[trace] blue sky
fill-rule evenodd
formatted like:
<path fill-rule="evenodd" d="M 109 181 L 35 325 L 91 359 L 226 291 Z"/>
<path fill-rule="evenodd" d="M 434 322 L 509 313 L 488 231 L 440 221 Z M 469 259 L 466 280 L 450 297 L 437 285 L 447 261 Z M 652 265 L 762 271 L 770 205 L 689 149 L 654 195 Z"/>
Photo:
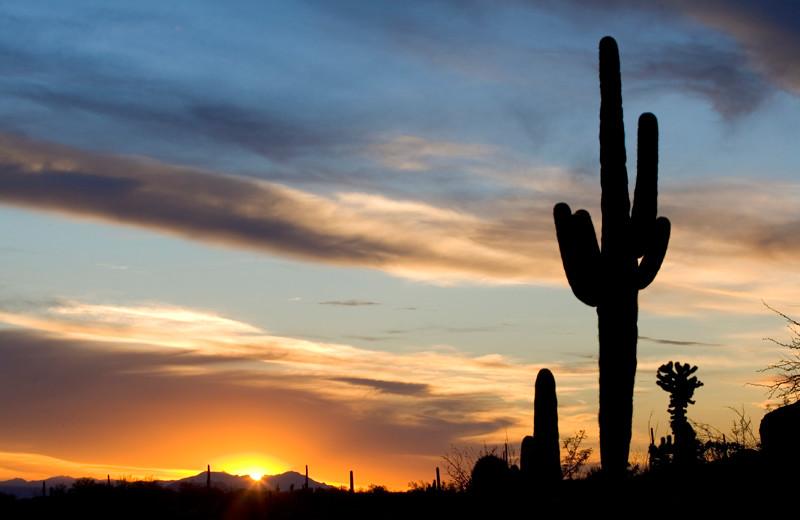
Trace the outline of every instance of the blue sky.
<path fill-rule="evenodd" d="M 698 364 L 703 382 L 690 416 L 726 431 L 733 416 L 726 406 L 743 407 L 758 421 L 768 400 L 760 388 L 745 385 L 768 377 L 755 371 L 779 359 L 779 350 L 763 337 L 788 338 L 783 320 L 763 306 L 761 299 L 790 315 L 799 301 L 798 250 L 800 63 L 797 59 L 800 8 L 777 1 L 556 2 L 538 1 L 340 2 L 194 2 L 5 2 L 0 9 L 0 266 L 0 358 L 3 376 L 0 476 L 46 477 L 56 471 L 165 475 L 256 452 L 280 469 L 319 468 L 318 479 L 345 483 L 349 471 L 396 487 L 427 477 L 450 444 L 521 439 L 531 427 L 533 381 L 538 368 L 551 367 L 558 385 L 562 435 L 584 427 L 596 446 L 596 316 L 570 293 L 560 262 L 552 219 L 552 206 L 562 200 L 599 218 L 597 43 L 612 34 L 620 46 L 628 154 L 634 156 L 636 118 L 645 110 L 657 114 L 660 130 L 659 213 L 672 221 L 671 245 L 656 282 L 640 294 L 640 338 L 633 449 L 646 448 L 648 422 L 667 433 L 667 396 L 654 385 L 656 367 L 669 360 Z M 161 440 L 158 450 L 141 440 L 152 434 Z"/>

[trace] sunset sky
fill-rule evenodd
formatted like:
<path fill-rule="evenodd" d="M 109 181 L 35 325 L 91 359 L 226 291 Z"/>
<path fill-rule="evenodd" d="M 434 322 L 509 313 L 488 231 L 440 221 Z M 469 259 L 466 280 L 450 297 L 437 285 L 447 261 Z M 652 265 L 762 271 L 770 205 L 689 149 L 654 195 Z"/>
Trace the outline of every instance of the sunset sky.
<path fill-rule="evenodd" d="M 729 432 L 734 408 L 744 408 L 757 426 L 769 401 L 759 369 L 780 359 L 781 349 L 763 338 L 790 339 L 785 321 L 762 304 L 800 316 L 800 6 L 786 1 L 476 1 L 57 1 L 10 0 L 0 8 L 0 480 L 59 475 L 179 478 L 211 468 L 235 473 L 310 469 L 312 479 L 343 484 L 353 469 L 358 487 L 376 483 L 403 489 L 409 481 L 430 480 L 449 446 L 520 441 L 532 428 L 533 383 L 539 368 L 550 367 L 557 383 L 561 435 L 586 428 L 589 446 L 597 447 L 597 323 L 595 311 L 574 298 L 563 274 L 552 217 L 553 204 L 563 201 L 600 219 L 598 41 L 612 34 L 620 46 L 628 157 L 634 157 L 636 119 L 641 112 L 655 112 L 660 124 L 659 214 L 672 220 L 672 239 L 660 274 L 640 296 L 639 351 L 632 452 L 643 462 L 650 427 L 668 434 L 668 395 L 655 385 L 656 368 L 669 360 L 696 364 L 703 385 L 688 416 Z"/>

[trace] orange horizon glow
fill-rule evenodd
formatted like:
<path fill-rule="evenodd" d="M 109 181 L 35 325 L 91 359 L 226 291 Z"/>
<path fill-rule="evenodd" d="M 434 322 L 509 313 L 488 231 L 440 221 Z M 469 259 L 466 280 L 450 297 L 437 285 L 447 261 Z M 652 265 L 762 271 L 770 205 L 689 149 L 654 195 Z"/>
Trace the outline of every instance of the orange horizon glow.
<path fill-rule="evenodd" d="M 221 471 L 233 475 L 248 476 L 255 481 L 260 481 L 263 476 L 281 474 L 287 471 L 290 471 L 285 463 L 273 457 L 257 452 L 244 452 L 225 456 L 214 459 L 211 463 L 211 471 Z"/>

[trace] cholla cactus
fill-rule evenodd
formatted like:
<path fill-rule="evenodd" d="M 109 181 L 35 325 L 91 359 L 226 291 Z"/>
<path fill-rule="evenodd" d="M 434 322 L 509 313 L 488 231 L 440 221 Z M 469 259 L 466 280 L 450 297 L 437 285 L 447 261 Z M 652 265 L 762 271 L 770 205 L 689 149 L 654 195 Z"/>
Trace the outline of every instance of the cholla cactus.
<path fill-rule="evenodd" d="M 697 460 L 697 451 L 698 447 L 695 432 L 685 416 L 689 404 L 696 404 L 692 398 L 695 390 L 704 384 L 695 377 L 690 377 L 698 368 L 687 363 L 682 365 L 679 361 L 674 364 L 670 362 L 659 367 L 656 384 L 670 394 L 670 401 L 668 409 L 671 417 L 670 424 L 675 438 L 674 453 L 675 462 L 682 465 L 691 463 Z"/>

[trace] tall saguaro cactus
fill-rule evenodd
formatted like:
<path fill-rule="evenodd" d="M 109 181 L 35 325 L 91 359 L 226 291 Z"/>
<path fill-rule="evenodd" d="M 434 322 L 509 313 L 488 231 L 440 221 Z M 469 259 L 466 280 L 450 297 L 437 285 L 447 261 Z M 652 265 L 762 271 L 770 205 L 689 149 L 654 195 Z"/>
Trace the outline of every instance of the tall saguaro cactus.
<path fill-rule="evenodd" d="M 599 380 L 600 402 L 599 414 L 601 461 L 604 473 L 613 478 L 624 476 L 630 446 L 637 339 L 638 292 L 652 282 L 661 266 L 669 242 L 670 224 L 667 218 L 657 216 L 658 127 L 656 117 L 648 112 L 639 117 L 637 175 L 632 209 L 629 198 L 622 106 L 619 55 L 617 45 L 612 37 L 604 37 L 600 43 L 600 86 L 601 90 L 600 139 L 602 235 L 599 247 L 590 215 L 585 209 L 573 213 L 566 203 L 558 203 L 554 209 L 554 218 L 562 260 L 569 283 L 576 297 L 584 303 L 597 308 L 600 352 L 599 357 Z"/>

